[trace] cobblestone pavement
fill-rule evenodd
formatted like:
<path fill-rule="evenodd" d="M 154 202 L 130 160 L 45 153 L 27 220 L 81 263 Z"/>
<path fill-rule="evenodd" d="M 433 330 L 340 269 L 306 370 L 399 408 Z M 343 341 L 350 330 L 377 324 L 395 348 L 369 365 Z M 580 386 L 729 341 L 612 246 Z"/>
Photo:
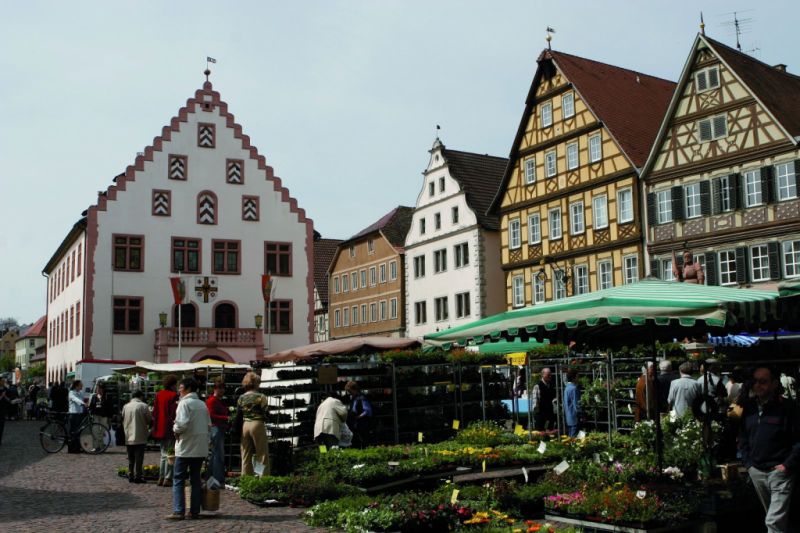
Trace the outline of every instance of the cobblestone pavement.
<path fill-rule="evenodd" d="M 288 508 L 260 508 L 247 503 L 231 492 L 223 493 L 219 517 L 179 522 L 168 521 L 163 518 L 171 512 L 171 489 L 158 487 L 154 482 L 142 485 L 130 484 L 115 473 L 118 467 L 128 465 L 124 447 L 112 447 L 99 456 L 67 454 L 65 449 L 56 454 L 45 454 L 38 441 L 39 422 L 6 422 L 0 453 L 0 531 L 30 532 L 153 532 L 161 530 L 175 531 L 278 532 L 287 533 L 323 531 L 305 526 L 298 516 L 303 510 Z M 158 453 L 147 452 L 144 464 L 157 464 Z"/>

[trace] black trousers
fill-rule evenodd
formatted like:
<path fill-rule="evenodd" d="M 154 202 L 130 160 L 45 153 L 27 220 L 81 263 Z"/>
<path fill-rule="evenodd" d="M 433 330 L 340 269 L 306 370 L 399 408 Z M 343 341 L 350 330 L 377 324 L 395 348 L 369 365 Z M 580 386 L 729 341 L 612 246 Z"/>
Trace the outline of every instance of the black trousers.
<path fill-rule="evenodd" d="M 143 479 L 143 463 L 146 444 L 140 444 L 138 445 L 126 445 L 129 466 L 128 471 L 128 475 L 129 479 Z"/>
<path fill-rule="evenodd" d="M 4 430 L 5 418 L 5 406 L 1 405 L 0 406 L 0 443 L 2 443 L 2 439 Z"/>
<path fill-rule="evenodd" d="M 551 430 L 556 429 L 556 417 L 554 412 L 541 412 L 539 413 L 534 413 L 534 419 L 535 429 L 538 431 Z"/>
<path fill-rule="evenodd" d="M 69 424 L 69 430 L 68 453 L 81 453 L 81 446 L 79 440 L 78 430 L 86 414 L 76 414 L 70 413 L 68 418 Z"/>

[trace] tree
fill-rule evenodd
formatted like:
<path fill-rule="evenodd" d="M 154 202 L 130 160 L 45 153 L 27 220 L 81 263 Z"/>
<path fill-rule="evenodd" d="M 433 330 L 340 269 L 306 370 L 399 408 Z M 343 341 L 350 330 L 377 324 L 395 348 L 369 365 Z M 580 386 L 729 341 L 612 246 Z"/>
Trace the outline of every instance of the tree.
<path fill-rule="evenodd" d="M 7 355 L 0 358 L 0 372 L 11 372 L 15 369 L 16 365 L 16 361 L 14 355 Z"/>
<path fill-rule="evenodd" d="M 45 367 L 45 363 L 34 363 L 29 365 L 27 371 L 27 377 L 29 378 L 44 377 L 46 371 Z"/>

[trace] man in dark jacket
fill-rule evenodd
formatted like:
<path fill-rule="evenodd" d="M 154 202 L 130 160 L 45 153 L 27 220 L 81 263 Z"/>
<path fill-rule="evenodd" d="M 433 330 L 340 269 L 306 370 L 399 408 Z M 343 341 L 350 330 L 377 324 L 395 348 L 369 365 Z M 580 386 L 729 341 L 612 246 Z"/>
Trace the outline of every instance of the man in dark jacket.
<path fill-rule="evenodd" d="M 740 446 L 744 463 L 754 484 L 758 496 L 766 512 L 765 524 L 770 533 L 787 532 L 790 507 L 796 469 L 800 463 L 800 421 L 797 408 L 792 400 L 782 398 L 779 386 L 780 374 L 770 367 L 760 366 L 753 371 L 753 391 L 756 396 L 744 405 L 741 427 Z"/>
<path fill-rule="evenodd" d="M 535 429 L 540 431 L 556 429 L 556 418 L 553 403 L 556 397 L 556 391 L 550 368 L 543 368 L 541 374 L 541 378 L 534 387 L 531 400 L 533 406 Z"/>
<path fill-rule="evenodd" d="M 672 382 L 680 377 L 678 372 L 673 371 L 671 361 L 665 359 L 660 362 L 659 365 L 660 374 L 656 377 L 657 382 L 658 408 L 659 412 L 664 413 L 669 411 L 668 397 L 670 388 Z"/>

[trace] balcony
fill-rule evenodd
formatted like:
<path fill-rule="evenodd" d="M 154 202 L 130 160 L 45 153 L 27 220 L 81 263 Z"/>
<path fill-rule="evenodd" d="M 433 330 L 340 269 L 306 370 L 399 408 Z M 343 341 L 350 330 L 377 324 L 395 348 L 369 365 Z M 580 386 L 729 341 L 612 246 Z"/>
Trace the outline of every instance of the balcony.
<path fill-rule="evenodd" d="M 184 347 L 182 358 L 187 361 L 192 359 L 194 355 L 209 349 L 225 352 L 226 349 L 235 348 L 237 353 L 250 352 L 251 356 L 248 361 L 264 357 L 264 341 L 263 330 L 256 328 L 207 328 L 185 327 L 180 329 L 180 335 L 178 328 L 164 328 L 155 329 L 155 362 L 167 362 L 169 355 L 169 348 L 178 347 L 179 337 L 182 350 Z M 232 360 L 243 359 L 240 357 L 231 357 Z"/>

